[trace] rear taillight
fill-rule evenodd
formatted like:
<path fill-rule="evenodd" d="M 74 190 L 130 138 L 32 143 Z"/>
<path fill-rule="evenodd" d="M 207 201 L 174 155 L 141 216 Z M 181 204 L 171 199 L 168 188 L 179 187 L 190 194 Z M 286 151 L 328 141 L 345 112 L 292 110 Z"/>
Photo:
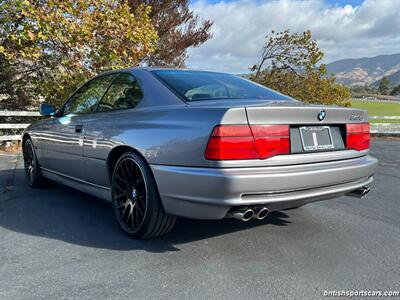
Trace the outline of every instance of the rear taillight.
<path fill-rule="evenodd" d="M 220 125 L 214 128 L 208 143 L 205 153 L 205 158 L 209 160 L 229 160 L 252 159 L 263 159 L 281 154 L 287 154 L 290 152 L 289 129 L 289 125 Z"/>
<path fill-rule="evenodd" d="M 348 149 L 363 150 L 368 149 L 370 144 L 370 128 L 369 123 L 364 123 L 360 124 L 347 124 L 346 127 L 346 145 Z"/>

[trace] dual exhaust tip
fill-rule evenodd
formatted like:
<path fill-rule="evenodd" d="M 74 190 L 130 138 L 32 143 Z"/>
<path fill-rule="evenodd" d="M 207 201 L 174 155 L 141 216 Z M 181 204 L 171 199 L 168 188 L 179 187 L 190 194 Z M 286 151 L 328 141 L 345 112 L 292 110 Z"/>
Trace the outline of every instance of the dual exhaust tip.
<path fill-rule="evenodd" d="M 367 196 L 370 191 L 370 187 L 363 187 L 346 194 L 348 196 L 354 197 L 356 198 L 363 199 Z"/>
<path fill-rule="evenodd" d="M 228 214 L 228 217 L 234 218 L 243 221 L 248 221 L 253 218 L 260 220 L 262 220 L 266 218 L 270 210 L 266 207 L 256 207 L 254 208 L 240 208 L 236 210 L 234 210 Z"/>
<path fill-rule="evenodd" d="M 243 221 L 248 221 L 253 218 L 260 220 L 264 219 L 268 216 L 269 212 L 268 208 L 264 206 L 260 206 L 256 207 L 243 207 L 230 211 L 227 215 L 227 217 L 232 218 L 234 218 Z M 346 194 L 346 195 L 362 199 L 365 198 L 370 191 L 370 187 L 366 186 L 358 189 Z"/>
<path fill-rule="evenodd" d="M 252 208 L 247 207 L 243 207 L 230 211 L 226 217 L 233 218 L 243 221 L 248 221 L 253 218 L 260 220 L 264 219 L 268 216 L 269 212 L 268 208 L 264 206 L 260 206 L 256 207 L 252 207 Z M 364 199 L 370 191 L 370 187 L 363 187 L 358 189 L 346 194 L 346 195 L 354 197 L 361 199 Z"/>

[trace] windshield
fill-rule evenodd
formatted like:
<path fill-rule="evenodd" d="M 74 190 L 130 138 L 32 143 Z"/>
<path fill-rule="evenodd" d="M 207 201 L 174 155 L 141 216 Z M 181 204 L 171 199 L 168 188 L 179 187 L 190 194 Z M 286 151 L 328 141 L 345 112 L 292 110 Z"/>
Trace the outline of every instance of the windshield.
<path fill-rule="evenodd" d="M 186 101 L 199 101 L 206 100 L 229 99 L 255 99 L 277 101 L 284 101 L 293 100 L 289 97 L 281 94 L 258 84 L 240 77 L 228 74 L 211 72 L 178 70 L 156 70 L 151 72 L 156 75 L 159 79 L 182 98 Z"/>

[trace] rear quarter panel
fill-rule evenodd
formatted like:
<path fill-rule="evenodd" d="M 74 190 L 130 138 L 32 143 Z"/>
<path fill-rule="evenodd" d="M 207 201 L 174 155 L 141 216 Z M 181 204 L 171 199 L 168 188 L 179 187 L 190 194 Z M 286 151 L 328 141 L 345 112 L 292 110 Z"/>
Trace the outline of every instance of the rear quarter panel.
<path fill-rule="evenodd" d="M 87 176 L 86 180 L 107 186 L 109 179 L 103 176 L 105 163 L 112 149 L 121 145 L 125 145 L 133 148 L 142 154 L 149 164 L 155 164 L 181 166 L 212 166 L 212 162 L 205 160 L 204 153 L 211 132 L 216 124 L 248 124 L 244 107 L 227 110 L 223 108 L 190 108 L 183 104 L 181 105 L 171 105 L 163 107 L 147 107 L 129 110 L 95 114 L 84 120 L 85 136 L 84 156 Z"/>
<path fill-rule="evenodd" d="M 121 145 L 127 145 L 139 151 L 150 164 L 177 166 L 206 167 L 244 167 L 284 165 L 353 158 L 366 155 L 369 151 L 361 151 L 349 150 L 310 154 L 296 154 L 276 156 L 266 160 L 226 161 L 209 161 L 204 158 L 205 149 L 210 135 L 214 127 L 219 124 L 248 124 L 248 118 L 259 124 L 315 124 L 317 115 L 322 108 L 328 112 L 327 120 L 319 124 L 337 124 L 350 123 L 351 116 L 357 115 L 367 119 L 365 111 L 335 107 L 305 106 L 279 107 L 243 107 L 188 105 L 183 103 L 176 105 L 146 107 L 129 110 L 94 114 L 91 118 L 85 119 L 85 149 L 84 154 L 88 171 L 84 173 L 93 177 L 85 179 L 102 184 L 108 183 L 108 179 L 103 176 L 105 163 L 111 150 Z M 99 160 L 104 162 L 95 162 Z"/>

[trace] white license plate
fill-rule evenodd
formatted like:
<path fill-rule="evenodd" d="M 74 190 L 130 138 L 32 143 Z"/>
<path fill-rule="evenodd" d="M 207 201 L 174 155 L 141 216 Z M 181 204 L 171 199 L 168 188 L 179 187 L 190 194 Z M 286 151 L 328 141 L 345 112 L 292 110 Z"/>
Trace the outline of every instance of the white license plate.
<path fill-rule="evenodd" d="M 300 128 L 300 134 L 302 142 L 303 148 L 306 151 L 312 151 L 325 150 L 334 149 L 334 147 L 330 127 L 328 126 L 305 126 Z"/>

